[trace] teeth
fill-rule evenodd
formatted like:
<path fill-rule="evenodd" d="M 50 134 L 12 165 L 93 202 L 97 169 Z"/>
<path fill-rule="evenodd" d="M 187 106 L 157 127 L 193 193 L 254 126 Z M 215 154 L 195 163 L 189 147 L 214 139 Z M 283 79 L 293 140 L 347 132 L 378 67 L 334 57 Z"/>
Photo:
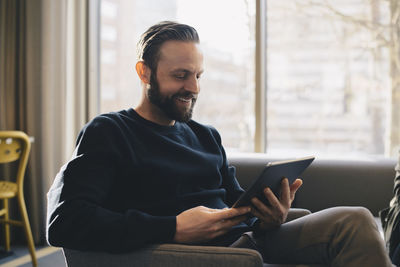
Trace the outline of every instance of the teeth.
<path fill-rule="evenodd" d="M 191 98 L 187 99 L 179 97 L 178 96 L 178 100 L 185 102 L 190 102 L 191 100 Z"/>

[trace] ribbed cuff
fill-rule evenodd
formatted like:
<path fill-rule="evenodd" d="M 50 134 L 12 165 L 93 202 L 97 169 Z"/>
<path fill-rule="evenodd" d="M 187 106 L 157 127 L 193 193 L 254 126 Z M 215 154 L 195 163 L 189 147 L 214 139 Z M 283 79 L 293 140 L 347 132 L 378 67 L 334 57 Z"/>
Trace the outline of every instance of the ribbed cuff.
<path fill-rule="evenodd" d="M 152 229 L 152 237 L 156 237 L 157 241 L 164 242 L 172 242 L 176 232 L 176 217 L 174 216 L 150 216 L 149 220 L 148 220 L 147 224 L 150 229 Z"/>
<path fill-rule="evenodd" d="M 147 214 L 143 213 L 135 212 L 129 219 L 127 226 L 127 234 L 126 238 L 130 244 L 129 246 L 140 247 L 146 244 L 165 243 L 172 242 L 175 235 L 176 229 L 176 216 L 154 216 Z"/>

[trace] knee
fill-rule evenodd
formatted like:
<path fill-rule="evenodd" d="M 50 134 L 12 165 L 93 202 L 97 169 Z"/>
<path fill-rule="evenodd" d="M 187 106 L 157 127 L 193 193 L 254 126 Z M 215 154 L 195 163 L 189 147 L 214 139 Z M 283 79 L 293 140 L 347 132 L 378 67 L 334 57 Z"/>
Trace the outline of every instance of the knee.
<path fill-rule="evenodd" d="M 374 221 L 373 215 L 372 214 L 367 208 L 363 207 L 349 207 L 350 211 L 350 215 L 351 219 L 357 222 L 360 221 L 358 222 L 372 221 L 370 220 Z"/>
<path fill-rule="evenodd" d="M 377 228 L 376 223 L 372 214 L 367 208 L 361 207 L 348 207 L 347 209 L 346 216 L 344 216 L 346 223 L 354 227 L 357 227 L 359 230 L 364 228 L 365 229 L 373 229 Z"/>

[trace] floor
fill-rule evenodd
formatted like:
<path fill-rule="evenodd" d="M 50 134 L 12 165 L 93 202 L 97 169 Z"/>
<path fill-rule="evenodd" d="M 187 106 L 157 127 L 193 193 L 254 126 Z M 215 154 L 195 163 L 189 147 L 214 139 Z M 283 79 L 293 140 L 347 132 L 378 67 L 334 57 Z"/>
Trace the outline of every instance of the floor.
<path fill-rule="evenodd" d="M 36 254 L 38 261 L 38 267 L 67 267 L 61 249 L 52 247 L 36 247 Z M 25 247 L 12 247 L 12 254 L 0 259 L 0 267 L 32 267 L 31 258 L 28 249 Z M 0 253 L 4 255 L 4 251 Z"/>

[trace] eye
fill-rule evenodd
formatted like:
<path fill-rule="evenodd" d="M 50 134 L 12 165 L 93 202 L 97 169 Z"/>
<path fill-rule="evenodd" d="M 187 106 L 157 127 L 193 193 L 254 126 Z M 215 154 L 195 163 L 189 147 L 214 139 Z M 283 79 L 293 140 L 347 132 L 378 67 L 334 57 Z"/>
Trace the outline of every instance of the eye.
<path fill-rule="evenodd" d="M 184 73 L 177 73 L 179 74 L 175 74 L 174 77 L 177 79 L 182 80 L 186 79 L 186 74 Z"/>

